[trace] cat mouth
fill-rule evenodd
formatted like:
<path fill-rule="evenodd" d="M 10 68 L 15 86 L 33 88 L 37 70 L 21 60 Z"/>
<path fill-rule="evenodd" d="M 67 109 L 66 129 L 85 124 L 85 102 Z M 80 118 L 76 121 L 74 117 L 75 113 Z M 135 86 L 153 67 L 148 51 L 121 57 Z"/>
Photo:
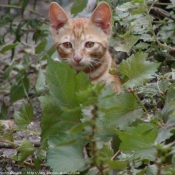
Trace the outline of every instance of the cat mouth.
<path fill-rule="evenodd" d="M 86 68 L 86 66 L 85 65 L 77 64 L 73 66 L 78 70 L 82 70 Z"/>

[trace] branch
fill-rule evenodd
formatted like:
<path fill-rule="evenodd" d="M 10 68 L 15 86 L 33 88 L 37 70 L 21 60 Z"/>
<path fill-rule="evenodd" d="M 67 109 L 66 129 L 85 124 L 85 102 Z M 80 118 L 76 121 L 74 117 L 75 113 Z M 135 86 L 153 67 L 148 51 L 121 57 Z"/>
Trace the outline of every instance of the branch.
<path fill-rule="evenodd" d="M 149 23 L 152 34 L 154 38 L 158 45 L 165 48 L 169 50 L 175 51 L 175 48 L 161 43 L 157 38 L 154 31 L 152 24 L 152 21 L 149 14 L 150 10 L 149 11 L 147 7 L 146 6 L 147 11 L 146 9 L 147 16 Z M 151 6 L 150 9 L 152 8 Z"/>
<path fill-rule="evenodd" d="M 148 111 L 140 99 L 136 93 L 134 89 L 129 89 L 129 90 L 134 96 L 136 98 L 140 105 L 146 113 L 146 115 L 148 115 Z"/>
<path fill-rule="evenodd" d="M 16 140 L 13 142 L 6 140 L 0 140 L 0 148 L 1 148 L 16 149 L 22 142 L 24 140 Z M 40 147 L 40 139 L 36 139 L 34 140 L 30 140 L 30 141 L 33 145 L 35 147 Z"/>
<path fill-rule="evenodd" d="M 0 7 L 11 8 L 22 9 L 22 7 L 21 6 L 9 5 L 4 4 L 0 4 Z M 28 10 L 28 11 L 37 15 L 41 17 L 46 19 L 43 15 L 31 9 L 27 8 L 25 9 Z M 49 21 L 48 18 L 47 21 Z"/>
<path fill-rule="evenodd" d="M 161 16 L 169 18 L 175 21 L 175 19 L 171 14 L 164 10 L 160 8 L 156 7 L 151 7 L 151 9 L 155 11 L 157 15 L 158 12 Z"/>

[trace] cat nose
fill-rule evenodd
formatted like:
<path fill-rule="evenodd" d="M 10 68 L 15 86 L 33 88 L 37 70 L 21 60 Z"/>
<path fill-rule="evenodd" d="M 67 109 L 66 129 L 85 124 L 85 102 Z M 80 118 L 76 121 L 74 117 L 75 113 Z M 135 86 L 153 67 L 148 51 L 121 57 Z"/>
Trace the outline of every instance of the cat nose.
<path fill-rule="evenodd" d="M 74 57 L 74 59 L 73 57 L 74 61 L 76 61 L 78 63 L 83 59 L 80 57 Z"/>

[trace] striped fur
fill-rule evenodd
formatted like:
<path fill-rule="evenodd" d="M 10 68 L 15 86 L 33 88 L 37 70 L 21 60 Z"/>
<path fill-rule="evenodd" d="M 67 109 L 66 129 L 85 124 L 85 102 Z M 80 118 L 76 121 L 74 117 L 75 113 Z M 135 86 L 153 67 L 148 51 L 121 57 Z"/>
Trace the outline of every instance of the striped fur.
<path fill-rule="evenodd" d="M 54 38 L 55 44 L 58 54 L 62 60 L 66 61 L 70 66 L 76 68 L 77 72 L 82 71 L 88 74 L 90 79 L 94 84 L 99 83 L 112 84 L 113 89 L 117 92 L 121 92 L 121 82 L 118 75 L 111 75 L 109 72 L 112 63 L 112 59 L 108 51 L 108 42 L 111 32 L 112 28 L 111 21 L 111 12 L 109 7 L 107 3 L 101 3 L 94 11 L 90 18 L 82 18 L 70 19 L 65 12 L 57 3 L 53 2 L 50 6 L 50 19 L 51 23 L 50 27 L 53 38 Z"/>

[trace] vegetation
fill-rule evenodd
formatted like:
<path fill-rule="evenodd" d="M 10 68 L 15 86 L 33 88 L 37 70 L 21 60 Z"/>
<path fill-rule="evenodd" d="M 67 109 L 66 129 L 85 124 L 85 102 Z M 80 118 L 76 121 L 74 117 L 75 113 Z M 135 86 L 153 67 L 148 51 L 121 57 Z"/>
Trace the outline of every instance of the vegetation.
<path fill-rule="evenodd" d="M 13 117 L 17 127 L 5 128 L 1 125 L 0 145 L 2 149 L 0 171 L 5 172 L 15 171 L 24 174 L 30 173 L 37 174 L 42 174 L 51 172 L 60 174 L 105 175 L 111 174 L 126 175 L 175 175 L 175 85 L 174 59 L 175 47 L 175 25 L 174 2 L 162 3 L 158 1 L 137 0 L 127 1 L 107 1 L 111 6 L 113 13 L 114 30 L 110 45 L 117 51 L 124 52 L 129 56 L 119 64 L 118 70 L 123 80 L 123 92 L 119 94 L 114 94 L 110 86 L 105 88 L 101 85 L 93 86 L 84 72 L 76 73 L 75 68 L 70 68 L 66 63 L 58 62 L 53 59 L 56 55 L 49 29 L 49 20 L 35 10 L 36 0 L 32 6 L 27 0 L 9 4 L 0 6 L 4 13 L 0 18 L 0 24 L 4 33 L 0 33 L 1 54 L 0 63 L 0 98 L 2 102 L 0 108 L 0 120 L 8 119 L 12 107 L 15 111 Z M 15 142 L 15 134 L 23 132 L 32 134 L 32 138 L 39 135 L 41 139 L 39 145 L 34 144 L 33 140 L 26 138 L 19 143 Z M 30 129 L 31 123 L 37 121 L 40 103 L 42 110 L 40 129 Z M 76 0 L 72 10 L 75 14 L 83 9 L 86 1 Z M 17 150 L 13 155 L 7 155 L 3 153 L 6 146 Z M 36 82 L 31 80 L 31 75 L 37 75 Z M 15 104 L 20 104 L 20 109 L 15 108 Z"/>

